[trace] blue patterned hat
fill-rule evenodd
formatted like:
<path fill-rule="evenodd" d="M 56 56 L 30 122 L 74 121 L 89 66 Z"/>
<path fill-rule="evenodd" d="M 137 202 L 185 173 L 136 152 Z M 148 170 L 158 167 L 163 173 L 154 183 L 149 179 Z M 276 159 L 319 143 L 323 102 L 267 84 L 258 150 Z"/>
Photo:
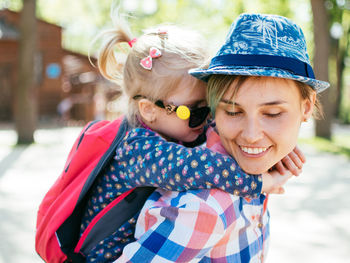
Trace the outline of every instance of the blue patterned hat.
<path fill-rule="evenodd" d="M 305 83 L 309 85 L 319 93 L 329 87 L 329 83 L 324 81 L 316 80 L 308 57 L 304 35 L 300 27 L 287 18 L 275 15 L 253 14 L 241 14 L 231 26 L 230 30 L 223 45 L 212 60 L 208 69 L 193 69 L 188 72 L 195 77 L 204 81 L 208 81 L 209 77 L 214 74 L 227 75 L 267 76 L 291 79 Z"/>

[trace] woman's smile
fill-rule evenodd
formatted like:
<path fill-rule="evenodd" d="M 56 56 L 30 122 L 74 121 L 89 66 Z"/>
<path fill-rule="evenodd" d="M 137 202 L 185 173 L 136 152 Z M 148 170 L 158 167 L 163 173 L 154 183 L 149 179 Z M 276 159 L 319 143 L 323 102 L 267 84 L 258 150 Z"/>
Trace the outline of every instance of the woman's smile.
<path fill-rule="evenodd" d="M 270 147 L 261 147 L 245 146 L 239 145 L 240 150 L 241 148 L 242 153 L 248 157 L 252 157 L 256 158 L 261 157 L 268 153 L 268 149 L 269 151 Z"/>

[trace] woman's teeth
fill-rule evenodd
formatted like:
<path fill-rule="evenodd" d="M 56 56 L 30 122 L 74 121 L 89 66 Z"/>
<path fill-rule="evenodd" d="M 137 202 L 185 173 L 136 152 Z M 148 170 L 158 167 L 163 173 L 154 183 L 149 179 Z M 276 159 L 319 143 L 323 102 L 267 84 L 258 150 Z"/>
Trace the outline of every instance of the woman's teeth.
<path fill-rule="evenodd" d="M 266 151 L 268 149 L 266 148 L 256 148 L 246 147 L 240 146 L 241 150 L 246 153 L 251 154 L 259 154 Z"/>

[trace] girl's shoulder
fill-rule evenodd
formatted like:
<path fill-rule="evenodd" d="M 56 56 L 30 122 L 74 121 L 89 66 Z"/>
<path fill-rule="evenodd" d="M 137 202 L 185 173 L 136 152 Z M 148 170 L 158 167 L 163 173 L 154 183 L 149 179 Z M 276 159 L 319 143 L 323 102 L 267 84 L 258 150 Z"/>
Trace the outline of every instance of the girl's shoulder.
<path fill-rule="evenodd" d="M 151 130 L 141 127 L 136 127 L 127 131 L 125 135 L 124 139 L 132 139 L 148 137 L 156 137 L 160 139 L 162 139 L 162 137 L 157 133 Z"/>

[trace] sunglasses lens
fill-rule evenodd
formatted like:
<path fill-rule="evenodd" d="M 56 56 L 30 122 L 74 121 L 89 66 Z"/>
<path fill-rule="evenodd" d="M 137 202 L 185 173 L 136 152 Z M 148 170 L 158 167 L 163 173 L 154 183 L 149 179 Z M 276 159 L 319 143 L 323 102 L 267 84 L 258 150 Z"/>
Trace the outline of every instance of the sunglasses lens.
<path fill-rule="evenodd" d="M 189 122 L 189 126 L 190 128 L 194 128 L 200 125 L 204 122 L 208 115 L 210 111 L 210 108 L 208 107 L 203 107 L 199 108 L 191 110 L 191 112 Z"/>

